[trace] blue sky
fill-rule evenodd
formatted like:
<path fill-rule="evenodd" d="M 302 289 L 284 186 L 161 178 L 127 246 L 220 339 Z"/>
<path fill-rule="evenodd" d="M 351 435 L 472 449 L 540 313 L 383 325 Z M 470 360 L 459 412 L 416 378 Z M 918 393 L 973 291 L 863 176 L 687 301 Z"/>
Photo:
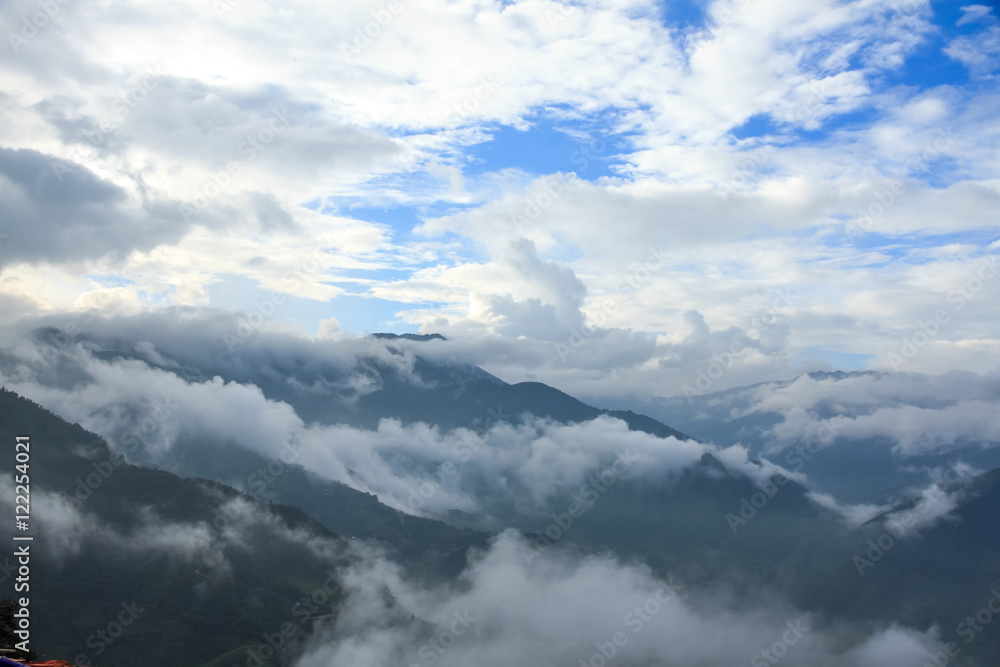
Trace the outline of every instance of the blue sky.
<path fill-rule="evenodd" d="M 779 289 L 798 294 L 759 343 L 747 347 L 721 382 L 727 386 L 820 369 L 884 368 L 909 331 L 997 252 L 1000 26 L 994 5 L 973 3 L 752 0 L 681 2 L 558 3 L 553 0 L 406 5 L 356 53 L 344 49 L 371 18 L 371 3 L 349 1 L 332 8 L 296 0 L 279 16 L 248 5 L 219 16 L 191 2 L 189 13 L 155 2 L 134 8 L 67 6 L 63 23 L 2 54 L 0 197 L 6 226 L 0 247 L 0 294 L 10 321 L 43 313 L 101 311 L 133 314 L 181 305 L 246 315 L 276 291 L 287 298 L 262 327 L 291 327 L 305 336 L 352 337 L 383 330 L 442 332 L 476 362 L 507 379 L 537 378 L 577 392 L 676 393 L 731 343 L 735 331 L 767 309 Z M 909 368 L 926 371 L 982 370 L 982 359 L 1000 351 L 993 313 L 1000 283 L 987 282 Z M 119 118 L 95 150 L 82 150 L 85 134 L 109 116 Z M 0 12 L 5 27 L 17 26 L 31 3 L 18 0 Z M 155 32 L 159 44 L 184 39 L 192 48 L 163 52 L 148 37 Z M 69 61 L 90 69 L 89 80 L 63 66 Z M 60 182 L 56 189 L 26 186 L 29 172 L 37 183 Z"/>

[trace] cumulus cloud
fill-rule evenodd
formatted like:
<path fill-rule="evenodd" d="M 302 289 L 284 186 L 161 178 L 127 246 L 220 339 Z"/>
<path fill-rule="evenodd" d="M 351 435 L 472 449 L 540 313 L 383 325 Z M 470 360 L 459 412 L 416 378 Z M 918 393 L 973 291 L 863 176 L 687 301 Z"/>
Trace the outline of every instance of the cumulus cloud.
<path fill-rule="evenodd" d="M 358 54 L 352 45 L 379 10 L 360 2 L 341 2 L 336 11 L 302 2 L 215 7 L 150 2 L 129 10 L 62 6 L 48 27 L 0 54 L 5 86 L 0 95 L 1 178 L 0 301 L 12 300 L 23 312 L 93 304 L 101 279 L 124 281 L 115 309 L 133 312 L 170 304 L 252 308 L 258 294 L 231 297 L 233 281 L 315 303 L 284 315 L 312 333 L 333 312 L 345 330 L 362 330 L 345 295 L 380 304 L 393 326 L 452 329 L 492 372 L 514 380 L 539 379 L 581 395 L 678 394 L 737 340 L 742 350 L 714 389 L 833 366 L 843 349 L 882 360 L 906 329 L 929 317 L 976 261 L 981 239 L 997 217 L 994 90 L 963 81 L 899 87 L 910 57 L 932 47 L 939 24 L 929 3 L 816 2 L 806 6 L 785 0 L 707 3 L 695 25 L 685 25 L 646 2 L 564 4 L 531 0 L 431 4 L 401 9 Z M 1000 347 L 990 327 L 991 284 L 913 364 L 923 370 L 977 367 Z M 995 18 L 983 4 L 964 7 L 959 34 L 945 52 L 987 77 Z M 482 158 L 510 130 L 578 139 L 511 165 Z M 803 298 L 770 330 L 743 340 L 740 332 L 779 287 L 799 285 Z M 4 35 L 18 35 L 37 5 L 19 0 L 0 13 Z M 876 204 L 882 207 L 861 242 L 842 233 Z M 677 339 L 695 310 L 708 328 L 708 338 Z M 585 354 L 560 355 L 553 347 L 586 336 Z M 646 279 L 650 248 L 666 258 Z M 149 45 L 170 42 L 188 47 L 166 53 Z M 528 225 L 511 224 L 534 204 Z M 899 189 L 888 207 L 878 199 Z"/>

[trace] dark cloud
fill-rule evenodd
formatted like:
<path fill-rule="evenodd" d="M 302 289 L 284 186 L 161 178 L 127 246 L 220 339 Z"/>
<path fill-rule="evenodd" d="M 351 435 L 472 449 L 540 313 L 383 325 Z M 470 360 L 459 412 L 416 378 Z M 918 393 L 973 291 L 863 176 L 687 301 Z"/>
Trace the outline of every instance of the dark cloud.
<path fill-rule="evenodd" d="M 110 257 L 119 260 L 135 250 L 148 250 L 162 243 L 173 243 L 179 240 L 188 227 L 181 218 L 180 210 L 153 210 L 144 204 L 131 201 L 126 192 L 114 184 L 102 179 L 81 165 L 66 162 L 33 150 L 0 148 L 0 218 L 5 226 L 5 238 L 0 257 L 7 263 L 40 261 L 58 263 Z"/>

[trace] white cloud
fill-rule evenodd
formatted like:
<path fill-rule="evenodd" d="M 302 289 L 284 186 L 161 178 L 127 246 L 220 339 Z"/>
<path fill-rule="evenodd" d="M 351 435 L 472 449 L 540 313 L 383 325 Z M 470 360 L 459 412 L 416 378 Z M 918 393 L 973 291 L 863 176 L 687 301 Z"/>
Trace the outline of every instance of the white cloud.
<path fill-rule="evenodd" d="M 975 24 L 981 23 L 985 26 L 972 35 L 963 35 L 952 40 L 944 50 L 949 57 L 960 62 L 978 77 L 993 78 L 1000 67 L 1000 22 L 994 12 L 994 8 L 982 5 L 971 5 L 961 7 L 963 14 L 956 25 Z"/>
<path fill-rule="evenodd" d="M 35 345 L 23 340 L 17 349 L 20 361 L 1 374 L 5 385 L 53 409 L 63 417 L 101 435 L 128 456 L 170 467 L 176 443 L 182 439 L 236 444 L 271 458 L 288 458 L 325 477 L 378 495 L 381 501 L 406 512 L 440 515 L 456 508 L 489 523 L 493 517 L 542 516 L 556 498 L 575 493 L 589 475 L 602 471 L 627 452 L 627 475 L 659 480 L 695 464 L 708 449 L 697 442 L 660 438 L 630 429 L 621 420 L 605 417 L 578 424 L 562 424 L 510 414 L 513 423 L 494 423 L 487 431 L 447 430 L 421 423 L 404 426 L 394 420 L 383 420 L 374 431 L 343 425 L 306 424 L 288 403 L 267 399 L 259 387 L 214 377 L 203 381 L 183 379 L 180 375 L 207 373 L 192 366 L 190 357 L 171 360 L 166 371 L 148 365 L 169 360 L 150 340 L 134 347 L 149 362 L 136 359 L 103 361 L 93 357 L 80 345 L 46 358 Z M 326 349 L 351 360 L 336 372 L 330 365 L 312 390 L 325 397 L 333 410 L 347 402 L 341 391 L 348 388 L 375 389 L 353 355 L 366 349 L 357 340 L 326 344 Z M 412 370 L 412 353 L 395 360 L 400 370 Z M 255 353 L 232 358 L 235 368 L 247 364 Z M 424 500 L 422 485 L 433 483 L 433 493 Z M 311 366 L 324 363 L 319 356 L 305 362 Z M 309 382 L 303 375 L 287 381 Z M 72 383 L 72 378 L 86 378 L 81 385 Z M 68 375 L 56 368 L 76 368 Z"/>
<path fill-rule="evenodd" d="M 238 275 L 272 291 L 324 302 L 351 292 L 420 306 L 396 321 L 430 331 L 447 327 L 467 347 L 489 353 L 475 360 L 512 379 L 542 379 L 579 394 L 680 393 L 720 350 L 710 344 L 678 366 L 676 349 L 654 346 L 656 336 L 674 337 L 687 311 L 698 310 L 718 340 L 750 319 L 775 288 L 795 285 L 802 298 L 765 351 L 746 352 L 715 388 L 823 367 L 810 348 L 884 357 L 903 330 L 928 314 L 976 259 L 968 247 L 953 256 L 924 257 L 920 246 L 903 251 L 913 262 L 893 263 L 894 250 L 871 250 L 836 239 L 840 231 L 897 179 L 907 188 L 869 230 L 881 234 L 957 233 L 991 228 L 998 212 L 995 89 L 936 85 L 917 91 L 882 84 L 935 29 L 930 4 L 850 2 L 710 2 L 707 27 L 683 31 L 664 22 L 658 9 L 641 1 L 564 5 L 546 0 L 403 5 L 370 43 L 348 60 L 341 53 L 381 8 L 355 2 L 328 7 L 248 0 L 222 14 L 203 4 L 150 2 L 130 9 L 61 5 L 59 19 L 24 46 L 0 56 L 6 84 L 0 103 L 0 145 L 71 164 L 81 187 L 54 198 L 12 181 L 0 190 L 8 221 L 0 251 L 0 294 L 30 310 L 68 310 L 97 304 L 111 312 L 133 312 L 165 304 L 216 305 L 218 281 Z M 543 118 L 602 120 L 595 128 L 568 128 L 582 143 L 564 155 L 562 192 L 526 227 L 510 224 L 545 189 L 528 164 L 487 174 L 471 174 L 467 151 L 488 139 L 496 122 L 526 129 Z M 977 367 L 983 352 L 1000 349 L 988 326 L 991 285 L 912 366 L 926 371 Z M 399 204 L 417 215 L 416 233 L 353 213 L 344 201 L 376 207 Z M 562 359 L 537 341 L 568 337 L 583 322 L 600 327 L 582 354 Z M 667 248 L 668 263 L 622 298 L 618 288 L 650 255 Z M 822 130 L 847 111 L 866 118 L 808 142 L 795 139 L 798 129 Z M 615 177 L 584 182 L 590 164 L 614 155 L 621 166 Z M 739 140 L 731 132 L 752 117 L 771 119 L 767 135 Z M 278 114 L 289 121 L 249 158 L 248 137 L 267 131 Z M 0 19 L 13 31 L 33 5 L 25 0 L 12 4 Z M 957 182 L 930 187 L 927 151 Z M 92 276 L 121 277 L 114 301 L 101 293 Z M 979 5 L 966 7 L 963 22 L 989 27 L 990 16 Z M 192 219 L 180 208 L 218 190 Z M 524 250 L 522 235 L 538 249 L 533 259 L 511 260 Z M 953 57 L 974 52 L 954 41 Z M 240 173 L 218 175 L 234 160 Z M 175 44 L 168 54 L 150 45 Z"/>
<path fill-rule="evenodd" d="M 748 664 L 755 658 L 767 660 L 763 652 L 781 641 L 782 665 L 870 667 L 887 664 L 919 667 L 938 644 L 934 636 L 899 627 L 868 633 L 856 633 L 854 641 L 844 642 L 844 629 L 818 623 L 818 619 L 780 603 L 756 606 L 741 613 L 729 609 L 725 597 L 692 590 L 673 578 L 657 579 L 644 567 L 625 565 L 609 557 L 577 558 L 554 554 L 528 565 L 519 551 L 527 546 L 512 532 L 496 537 L 489 550 L 473 558 L 458 586 L 426 589 L 404 579 L 399 569 L 369 552 L 345 579 L 349 605 L 329 635 L 319 637 L 297 664 L 306 667 L 345 662 L 356 665 L 411 664 L 467 665 L 556 664 L 588 664 L 601 664 L 600 647 L 618 665 L 665 663 L 686 667 L 709 664 Z"/>
<path fill-rule="evenodd" d="M 995 373 L 980 376 L 964 373 L 953 373 L 936 378 L 911 374 L 864 375 L 818 380 L 804 375 L 785 387 L 764 386 L 756 390 L 754 403 L 740 412 L 778 412 L 784 420 L 767 431 L 775 450 L 825 434 L 848 439 L 889 438 L 897 455 L 904 457 L 968 447 L 993 447 L 1000 444 L 1000 421 L 998 417 L 998 378 Z M 825 418 L 820 416 L 820 410 L 837 414 Z"/>
<path fill-rule="evenodd" d="M 959 505 L 960 500 L 964 497 L 963 489 L 949 490 L 937 483 L 929 486 L 921 491 L 916 503 L 912 508 L 893 512 L 886 516 L 885 523 L 888 529 L 892 531 L 894 535 L 912 535 L 932 527 L 943 520 L 955 520 L 951 514 Z"/>
<path fill-rule="evenodd" d="M 808 497 L 821 506 L 841 514 L 845 521 L 852 527 L 857 527 L 886 512 L 890 507 L 865 504 L 852 505 L 839 503 L 832 495 L 819 492 L 810 492 Z"/>

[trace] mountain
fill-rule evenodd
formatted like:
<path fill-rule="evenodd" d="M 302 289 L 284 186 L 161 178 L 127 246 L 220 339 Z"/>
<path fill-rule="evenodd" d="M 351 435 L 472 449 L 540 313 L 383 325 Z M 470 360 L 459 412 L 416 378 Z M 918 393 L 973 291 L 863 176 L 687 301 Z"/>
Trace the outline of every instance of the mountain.
<path fill-rule="evenodd" d="M 406 333 L 402 334 L 388 333 L 374 333 L 370 336 L 375 339 L 396 340 L 401 339 L 419 342 L 423 342 L 431 340 L 447 340 L 443 335 L 435 333 L 429 334 L 418 334 Z"/>
<path fill-rule="evenodd" d="M 221 666 L 240 659 L 297 600 L 329 577 L 351 582 L 353 596 L 333 597 L 324 613 L 304 615 L 284 660 L 304 653 L 303 666 L 330 664 L 327 654 L 349 662 L 353 645 L 392 646 L 392 660 L 402 663 L 441 626 L 426 626 L 420 610 L 428 604 L 448 619 L 483 586 L 494 597 L 525 583 L 523 595 L 596 567 L 608 576 L 683 582 L 691 611 L 742 626 L 744 613 L 766 606 L 765 617 L 804 614 L 818 622 L 814 647 L 846 646 L 814 664 L 869 665 L 849 652 L 894 627 L 919 645 L 961 640 L 961 655 L 987 664 L 1000 657 L 1000 643 L 982 631 L 966 644 L 962 623 L 1000 582 L 994 516 L 999 505 L 998 476 L 946 458 L 967 446 L 926 454 L 915 448 L 899 460 L 938 455 L 955 464 L 934 476 L 895 469 L 851 472 L 870 454 L 846 426 L 796 475 L 783 466 L 785 453 L 804 445 L 814 424 L 840 418 L 856 423 L 871 416 L 867 396 L 909 387 L 910 393 L 886 405 L 930 411 L 954 409 L 954 403 L 935 401 L 913 379 L 891 385 L 870 374 L 830 374 L 728 391 L 695 405 L 683 431 L 710 424 L 755 432 L 753 445 L 705 444 L 651 417 L 626 410 L 599 409 L 540 383 L 508 384 L 477 367 L 447 358 L 438 347 L 447 341 L 374 338 L 337 345 L 268 340 L 226 355 L 210 345 L 168 348 L 150 335 L 132 343 L 120 336 L 80 335 L 78 345 L 53 348 L 38 330 L 26 345 L 0 352 L 0 374 L 107 438 L 108 443 L 6 393 L 2 436 L 28 431 L 39 446 L 38 520 L 53 551 L 39 559 L 43 600 L 65 595 L 67 609 L 82 609 L 66 639 L 42 621 L 38 634 L 62 652 L 84 644 L 109 605 L 135 591 L 157 602 L 148 633 L 128 634 L 148 643 L 155 633 L 207 633 L 199 654 Z M 825 496 L 823 462 L 842 462 L 834 478 L 860 477 L 869 488 L 888 478 L 891 485 L 866 506 L 847 505 L 841 495 Z M 125 665 L 138 648 L 123 636 L 103 656 Z M 486 602 L 477 642 L 499 635 L 495 609 Z M 221 618 L 192 625 L 175 614 L 198 615 L 206 604 Z M 238 517 L 234 528 L 213 530 L 211 521 L 222 513 Z M 899 436 L 887 431 L 876 455 L 893 454 Z M 573 619 L 574 604 L 562 601 L 553 619 Z M 621 665 L 657 664 L 655 660 L 621 659 Z M 132 461 L 110 468 L 109 457 Z M 514 616 L 529 615 L 536 599 Z"/>
<path fill-rule="evenodd" d="M 1000 496 L 1000 468 L 961 482 L 942 486 L 953 494 L 954 507 L 938 515 L 936 503 L 913 497 L 903 499 L 893 511 L 873 519 L 846 535 L 834 535 L 818 542 L 818 557 L 808 564 L 814 575 L 804 580 L 797 594 L 799 600 L 822 601 L 825 612 L 848 618 L 878 621 L 890 617 L 919 628 L 937 627 L 945 641 L 953 641 L 961 648 L 962 656 L 979 659 L 984 666 L 1000 661 L 1000 634 L 980 627 L 995 620 L 995 612 L 981 610 L 1000 607 L 1000 531 L 996 530 Z"/>
<path fill-rule="evenodd" d="M 182 479 L 170 473 L 124 463 L 102 439 L 61 419 L 32 402 L 4 389 L 0 394 L 0 439 L 11 444 L 17 435 L 29 435 L 32 512 L 30 554 L 31 644 L 42 658 L 60 657 L 81 665 L 177 664 L 215 665 L 246 664 L 289 665 L 317 624 L 329 625 L 341 603 L 341 573 L 354 560 L 346 541 L 294 506 L 262 503 L 229 487 L 204 479 Z M 331 498 L 338 512 L 353 515 L 356 523 L 377 512 L 358 498 Z M 13 486 L 5 482 L 2 503 L 12 517 Z M 14 447 L 4 447 L 3 469 L 14 470 Z M 415 519 L 410 528 L 411 534 L 434 522 Z M 4 562 L 5 579 L 13 566 L 9 555 Z M 440 535 L 427 533 L 428 541 L 437 547 Z"/>
<path fill-rule="evenodd" d="M 293 355 L 270 355 L 259 364 L 224 363 L 224 357 L 200 359 L 197 366 L 175 359 L 151 360 L 126 340 L 80 336 L 96 358 L 107 361 L 136 360 L 190 381 L 210 381 L 213 377 L 258 387 L 268 399 L 289 403 L 303 420 L 322 424 L 344 424 L 373 429 L 384 419 L 396 419 L 404 424 L 429 423 L 447 429 L 461 428 L 478 429 L 498 421 L 515 420 L 526 413 L 564 423 L 580 423 L 605 415 L 624 420 L 631 429 L 665 437 L 684 439 L 690 437 L 656 420 L 627 409 L 613 410 L 592 407 L 552 387 L 535 381 L 510 384 L 471 364 L 424 357 L 420 346 L 446 340 L 440 334 L 372 334 L 375 345 L 350 360 L 325 361 Z M 32 338 L 40 345 L 51 347 L 59 334 L 50 328 L 33 331 Z M 349 379 L 363 377 L 368 386 L 361 392 Z M 0 356 L 0 369 L 17 364 L 14 360 Z M 64 368 L 63 377 L 71 377 L 70 368 Z"/>
<path fill-rule="evenodd" d="M 357 490 L 339 482 L 323 478 L 300 465 L 262 456 L 239 445 L 192 439 L 179 442 L 170 466 L 172 471 L 183 476 L 205 477 L 247 488 L 255 497 L 299 508 L 329 530 L 350 539 L 374 540 L 392 556 L 421 575 L 437 578 L 456 576 L 465 566 L 469 548 L 485 548 L 489 533 L 451 526 L 441 521 L 407 515 L 380 502 L 375 495 Z M 268 474 L 269 465 L 275 474 Z"/>
<path fill-rule="evenodd" d="M 960 465 L 983 471 L 1000 468 L 1000 431 L 987 425 L 991 408 L 987 403 L 1000 398 L 1000 389 L 993 380 L 955 371 L 939 378 L 910 374 L 837 371 L 809 373 L 789 380 L 774 381 L 709 393 L 665 398 L 641 397 L 617 403 L 637 407 L 699 440 L 725 446 L 739 442 L 753 458 L 765 458 L 787 469 L 807 474 L 815 489 L 824 491 L 850 503 L 885 503 L 933 480 L 932 471 Z M 968 435 L 961 438 L 948 437 L 945 426 L 963 422 Z"/>

